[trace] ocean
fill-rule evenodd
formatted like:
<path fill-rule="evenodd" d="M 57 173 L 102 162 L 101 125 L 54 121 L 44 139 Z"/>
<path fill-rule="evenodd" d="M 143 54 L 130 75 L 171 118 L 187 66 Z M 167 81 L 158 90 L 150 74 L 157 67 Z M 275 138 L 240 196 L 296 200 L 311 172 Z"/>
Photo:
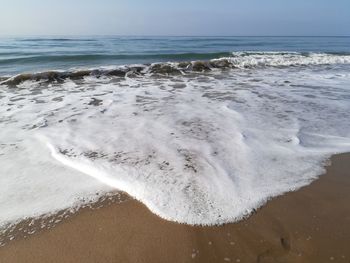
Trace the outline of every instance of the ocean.
<path fill-rule="evenodd" d="M 102 66 L 152 63 L 156 62 L 204 60 L 230 56 L 232 52 L 257 51 L 261 52 L 272 51 L 284 52 L 285 51 L 306 53 L 313 52 L 349 55 L 350 37 L 92 37 L 63 37 L 34 37 L 10 38 L 0 37 L 0 76 L 10 76 L 20 73 L 31 73 L 50 70 L 65 70 L 73 68 L 94 68 Z"/>
<path fill-rule="evenodd" d="M 332 154 L 350 152 L 350 37 L 97 37 L 28 37 L 0 39 L 0 208 L 0 227 L 4 229 L 25 219 L 51 215 L 66 209 L 76 209 L 113 191 L 124 191 L 144 204 L 154 213 L 167 220 L 196 225 L 211 225 L 237 221 L 249 215 L 272 198 L 309 184 L 324 172 L 324 167 Z"/>

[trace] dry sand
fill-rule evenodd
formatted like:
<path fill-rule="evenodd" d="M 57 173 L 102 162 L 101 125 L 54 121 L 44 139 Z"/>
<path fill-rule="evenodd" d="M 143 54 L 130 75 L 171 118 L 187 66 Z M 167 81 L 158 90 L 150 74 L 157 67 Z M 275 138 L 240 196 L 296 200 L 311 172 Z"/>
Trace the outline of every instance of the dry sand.
<path fill-rule="evenodd" d="M 121 203 L 110 204 L 96 210 L 85 209 L 49 230 L 41 231 L 24 239 L 20 238 L 10 242 L 0 249 L 0 263 L 33 262 L 37 263 L 74 262 L 93 263 L 128 262 L 203 262 L 318 262 L 350 262 L 350 153 L 332 157 L 332 165 L 327 168 L 327 174 L 301 190 L 273 199 L 249 218 L 237 223 L 214 227 L 196 227 L 177 224 L 163 220 L 149 212 L 147 208 L 139 202 L 130 199 Z"/>

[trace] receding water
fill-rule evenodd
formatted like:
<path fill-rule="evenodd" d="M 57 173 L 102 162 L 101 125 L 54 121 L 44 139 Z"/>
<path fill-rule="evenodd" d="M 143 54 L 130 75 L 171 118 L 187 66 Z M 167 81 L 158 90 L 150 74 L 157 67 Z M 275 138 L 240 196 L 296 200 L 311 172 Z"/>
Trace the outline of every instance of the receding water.
<path fill-rule="evenodd" d="M 41 39 L 1 40 L 1 71 L 4 75 L 39 70 L 64 69 L 55 73 L 23 75 L 7 79 L 0 86 L 0 226 L 13 223 L 29 217 L 37 217 L 81 205 L 115 189 L 124 191 L 144 203 L 153 212 L 166 219 L 191 224 L 217 224 L 236 221 L 247 215 L 273 197 L 308 184 L 322 173 L 325 162 L 332 154 L 350 151 L 350 62 L 348 38 L 118 38 Z M 119 67 L 114 64 L 155 62 L 169 59 L 171 63 Z M 179 60 L 190 61 L 205 58 L 205 62 L 174 63 Z M 93 70 L 71 69 L 77 66 L 82 66 Z"/>

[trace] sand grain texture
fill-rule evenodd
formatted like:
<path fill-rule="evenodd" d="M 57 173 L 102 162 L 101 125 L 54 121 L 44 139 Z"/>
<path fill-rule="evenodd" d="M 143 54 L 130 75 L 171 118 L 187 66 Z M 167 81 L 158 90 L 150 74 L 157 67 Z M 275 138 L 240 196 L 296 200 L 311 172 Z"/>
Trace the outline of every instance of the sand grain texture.
<path fill-rule="evenodd" d="M 203 262 L 306 262 L 350 262 L 350 154 L 343 154 L 332 157 L 332 166 L 327 167 L 327 174 L 301 190 L 273 199 L 246 220 L 237 223 L 214 227 L 196 227 L 167 222 L 150 213 L 147 208 L 137 201 L 129 200 L 119 204 L 112 204 L 96 210 L 85 209 L 51 229 L 33 235 L 25 239 L 14 240 L 0 249 L 0 263 L 31 263 L 82 262 L 86 263 L 139 262 Z"/>

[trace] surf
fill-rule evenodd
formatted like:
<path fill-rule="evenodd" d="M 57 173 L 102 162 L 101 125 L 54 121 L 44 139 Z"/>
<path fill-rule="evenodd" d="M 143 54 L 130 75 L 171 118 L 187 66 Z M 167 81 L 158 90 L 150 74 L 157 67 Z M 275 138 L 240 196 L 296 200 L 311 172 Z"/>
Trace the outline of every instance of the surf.
<path fill-rule="evenodd" d="M 0 185 L 8 185 L 0 194 L 1 227 L 26 218 L 35 218 L 85 204 L 87 200 L 96 200 L 96 192 L 100 196 L 113 190 L 124 191 L 147 206 L 152 212 L 165 219 L 192 225 L 213 225 L 236 221 L 248 216 L 271 198 L 307 185 L 323 173 L 325 163 L 332 154 L 350 151 L 348 82 L 350 82 L 349 67 L 346 56 L 267 53 L 251 54 L 247 53 L 207 62 L 166 63 L 143 65 L 128 65 L 119 68 L 121 76 L 107 76 L 115 68 L 98 71 L 88 71 L 77 79 L 70 77 L 50 80 L 40 76 L 13 84 L 3 82 L 0 89 L 1 136 L 0 159 Z M 163 66 L 175 68 L 177 72 L 170 72 Z M 265 64 L 254 62 L 262 57 Z"/>

